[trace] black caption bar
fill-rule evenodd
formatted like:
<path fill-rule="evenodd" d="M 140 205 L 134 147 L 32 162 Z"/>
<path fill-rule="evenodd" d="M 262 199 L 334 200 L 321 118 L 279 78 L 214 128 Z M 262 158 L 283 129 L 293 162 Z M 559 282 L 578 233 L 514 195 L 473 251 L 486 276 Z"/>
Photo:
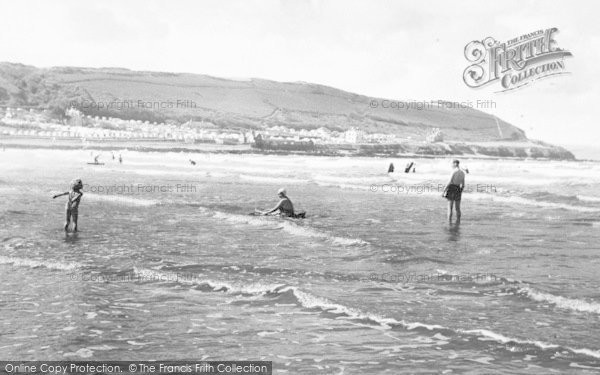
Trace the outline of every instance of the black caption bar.
<path fill-rule="evenodd" d="M 133 375 L 150 374 L 177 375 L 181 374 L 214 375 L 272 375 L 272 361 L 195 361 L 190 361 L 0 361 L 0 375 L 32 374 L 55 375 L 78 374 L 126 374 Z"/>

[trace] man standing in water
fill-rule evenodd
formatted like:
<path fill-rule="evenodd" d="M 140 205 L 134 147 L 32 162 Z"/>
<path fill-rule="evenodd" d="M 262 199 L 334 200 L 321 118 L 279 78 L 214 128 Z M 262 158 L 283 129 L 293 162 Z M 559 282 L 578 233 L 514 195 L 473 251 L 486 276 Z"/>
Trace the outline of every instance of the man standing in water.
<path fill-rule="evenodd" d="M 459 164 L 459 160 L 455 160 L 452 162 L 454 171 L 449 182 L 444 191 L 443 195 L 448 201 L 448 220 L 451 221 L 453 212 L 453 204 L 456 209 L 457 223 L 459 223 L 461 218 L 461 212 L 460 207 L 462 191 L 463 191 L 465 184 L 465 173 L 460 169 Z"/>

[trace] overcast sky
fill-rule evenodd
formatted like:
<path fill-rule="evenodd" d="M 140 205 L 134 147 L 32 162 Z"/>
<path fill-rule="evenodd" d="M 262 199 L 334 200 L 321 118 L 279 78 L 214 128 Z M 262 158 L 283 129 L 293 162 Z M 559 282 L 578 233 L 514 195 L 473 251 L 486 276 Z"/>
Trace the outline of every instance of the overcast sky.
<path fill-rule="evenodd" d="M 596 68 L 600 62 L 600 1 L 398 1 L 267 0 L 169 1 L 154 0 L 112 1 L 63 0 L 54 1 L 0 0 L 0 61 L 17 62 L 42 67 L 61 66 L 122 67 L 139 70 L 200 73 L 223 77 L 256 77 L 284 81 L 305 81 L 323 84 L 370 96 L 396 99 L 470 101 L 490 99 L 497 103 L 495 109 L 486 110 L 524 129 L 530 137 L 562 145 L 600 145 L 600 79 Z M 466 43 L 492 36 L 501 42 L 536 30 L 557 27 L 560 31 L 555 37 L 559 47 L 570 50 L 574 56 L 566 60 L 566 67 L 571 74 L 543 80 L 515 92 L 495 93 L 500 86 L 472 89 L 463 84 L 462 75 L 468 63 L 463 54 Z"/>

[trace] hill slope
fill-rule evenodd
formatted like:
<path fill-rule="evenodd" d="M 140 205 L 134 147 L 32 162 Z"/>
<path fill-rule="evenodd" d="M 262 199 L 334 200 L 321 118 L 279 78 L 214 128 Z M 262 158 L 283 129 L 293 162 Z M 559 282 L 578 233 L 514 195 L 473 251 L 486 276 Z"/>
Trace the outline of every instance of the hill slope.
<path fill-rule="evenodd" d="M 371 98 L 316 84 L 298 83 L 284 83 L 258 79 L 246 80 L 227 80 L 203 75 L 150 72 L 136 72 L 125 69 L 99 69 L 62 67 L 43 69 L 20 64 L 0 63 L 0 104 L 4 105 L 53 109 L 58 116 L 67 108 L 74 105 L 87 114 L 156 121 L 174 120 L 185 121 L 191 119 L 209 121 L 221 127 L 261 128 L 265 126 L 283 125 L 288 127 L 309 129 L 322 127 L 342 131 L 354 127 L 370 132 L 394 134 L 415 140 L 423 140 L 426 133 L 433 127 L 441 128 L 446 141 L 469 141 L 473 142 L 507 140 L 516 141 L 528 140 L 521 129 L 480 111 L 469 108 L 440 108 L 437 104 L 421 109 L 414 108 L 404 109 L 382 108 L 382 100 L 377 98 L 378 108 L 370 108 Z M 97 108 L 92 102 L 102 104 L 105 108 Z"/>

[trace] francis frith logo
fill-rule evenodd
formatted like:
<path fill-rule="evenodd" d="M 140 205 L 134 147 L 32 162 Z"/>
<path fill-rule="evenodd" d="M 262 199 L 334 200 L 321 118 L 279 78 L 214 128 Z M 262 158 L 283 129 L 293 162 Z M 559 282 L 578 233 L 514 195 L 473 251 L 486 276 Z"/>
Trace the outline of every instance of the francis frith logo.
<path fill-rule="evenodd" d="M 491 37 L 486 38 L 480 41 L 473 41 L 466 45 L 464 52 L 466 59 L 472 64 L 466 68 L 463 74 L 463 80 L 469 87 L 476 88 L 497 82 L 501 85 L 499 92 L 513 90 L 529 84 L 539 79 L 568 73 L 565 66 L 565 58 L 572 56 L 570 51 L 559 48 L 555 38 L 558 28 L 543 29 L 514 38 L 502 43 Z"/>

